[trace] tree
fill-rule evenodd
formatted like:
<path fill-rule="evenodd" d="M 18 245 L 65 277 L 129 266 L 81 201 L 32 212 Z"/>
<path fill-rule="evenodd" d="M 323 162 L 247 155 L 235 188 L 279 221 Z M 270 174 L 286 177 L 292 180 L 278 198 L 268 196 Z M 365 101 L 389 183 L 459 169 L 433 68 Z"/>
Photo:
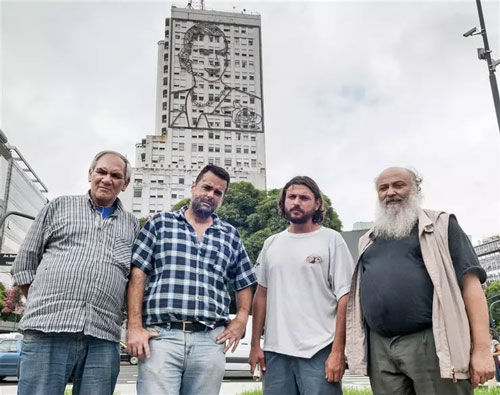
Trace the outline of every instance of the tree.
<path fill-rule="evenodd" d="M 216 211 L 219 218 L 233 225 L 240 234 L 252 264 L 255 263 L 265 240 L 270 236 L 287 228 L 287 222 L 281 218 L 278 209 L 278 203 L 281 192 L 280 188 L 266 191 L 257 190 L 250 182 L 235 182 L 230 184 L 222 206 Z M 342 224 L 337 213 L 332 206 L 331 200 L 327 196 L 323 195 L 325 213 L 324 226 L 340 231 L 342 228 Z M 190 199 L 186 198 L 180 201 L 171 208 L 177 210 L 190 203 Z M 230 309 L 231 313 L 235 313 L 234 293 L 231 287 L 231 304 Z"/>
<path fill-rule="evenodd" d="M 486 297 L 488 301 L 488 308 L 491 312 L 491 316 L 495 322 L 495 328 L 498 330 L 500 327 L 500 281 L 496 281 L 491 283 L 485 288 L 484 292 Z M 498 303 L 492 304 L 498 301 Z"/>
<path fill-rule="evenodd" d="M 258 190 L 250 182 L 233 182 L 230 186 L 224 199 L 223 205 L 218 209 L 217 214 L 219 218 L 231 224 L 237 229 L 241 236 L 252 263 L 255 264 L 256 260 L 266 238 L 285 229 L 288 225 L 286 221 L 281 218 L 278 209 L 278 201 L 281 193 L 281 189 L 273 189 L 266 191 Z M 325 195 L 323 195 L 325 213 L 324 226 L 340 231 L 342 228 L 342 224 L 337 213 L 332 206 L 331 200 Z M 177 210 L 190 203 L 190 199 L 187 198 L 180 201 L 172 207 L 172 210 Z"/>
<path fill-rule="evenodd" d="M 172 208 L 173 211 L 181 209 L 184 206 L 188 206 L 190 203 L 191 198 L 185 198 L 176 203 Z"/>
<path fill-rule="evenodd" d="M 148 217 L 143 217 L 139 218 L 138 223 L 139 221 L 139 226 L 142 228 L 146 222 L 150 219 L 150 216 L 146 216 Z"/>

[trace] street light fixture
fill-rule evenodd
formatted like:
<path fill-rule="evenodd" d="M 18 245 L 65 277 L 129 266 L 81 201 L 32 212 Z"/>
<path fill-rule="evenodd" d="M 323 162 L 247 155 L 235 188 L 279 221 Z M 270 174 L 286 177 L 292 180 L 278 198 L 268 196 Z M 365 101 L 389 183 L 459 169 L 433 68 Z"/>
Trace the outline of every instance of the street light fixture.
<path fill-rule="evenodd" d="M 475 35 L 482 35 L 483 39 L 484 48 L 478 48 L 478 58 L 481 60 L 486 60 L 488 67 L 489 77 L 493 98 L 499 131 L 500 131 L 500 101 L 498 87 L 495 72 L 496 68 L 500 63 L 500 61 L 495 61 L 491 56 L 491 51 L 489 47 L 484 18 L 482 10 L 481 2 L 480 0 L 476 0 L 481 30 L 478 31 L 477 27 L 472 28 L 463 34 L 464 37 L 469 37 Z"/>

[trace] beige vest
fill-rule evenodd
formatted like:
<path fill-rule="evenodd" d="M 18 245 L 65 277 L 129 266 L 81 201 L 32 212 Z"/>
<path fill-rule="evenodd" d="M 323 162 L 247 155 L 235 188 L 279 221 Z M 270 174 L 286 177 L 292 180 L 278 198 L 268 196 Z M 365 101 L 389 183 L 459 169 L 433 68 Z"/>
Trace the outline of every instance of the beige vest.
<path fill-rule="evenodd" d="M 448 226 L 449 214 L 442 212 L 426 210 L 420 210 L 418 221 L 419 240 L 424 263 L 434 287 L 432 314 L 432 324 L 441 377 L 455 380 L 469 378 L 469 366 L 471 347 L 469 322 L 466 313 L 465 306 L 452 262 L 448 246 Z M 346 336 L 346 353 L 350 372 L 354 374 L 367 374 L 367 345 L 363 322 L 363 314 L 360 301 L 360 289 L 359 282 L 360 274 L 358 258 L 352 281 L 347 309 Z M 359 257 L 372 244 L 372 229 L 359 240 Z"/>

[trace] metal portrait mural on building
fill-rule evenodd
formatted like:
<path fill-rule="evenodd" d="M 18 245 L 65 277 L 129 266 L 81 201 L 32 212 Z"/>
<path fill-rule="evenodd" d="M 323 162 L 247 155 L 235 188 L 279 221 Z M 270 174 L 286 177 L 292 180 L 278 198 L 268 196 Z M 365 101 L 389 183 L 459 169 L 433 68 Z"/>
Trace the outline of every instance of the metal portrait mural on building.
<path fill-rule="evenodd" d="M 173 70 L 170 70 L 171 86 L 169 105 L 169 127 L 249 131 L 263 131 L 260 67 L 260 29 L 252 26 L 217 24 L 207 22 L 197 23 L 173 19 L 174 27 L 172 31 L 173 57 Z"/>

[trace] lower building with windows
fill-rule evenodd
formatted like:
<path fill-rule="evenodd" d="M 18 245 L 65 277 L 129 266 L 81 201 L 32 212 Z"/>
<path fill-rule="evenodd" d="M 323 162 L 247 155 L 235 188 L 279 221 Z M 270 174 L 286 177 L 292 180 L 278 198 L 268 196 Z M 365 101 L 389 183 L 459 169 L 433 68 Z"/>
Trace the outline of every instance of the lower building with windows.
<path fill-rule="evenodd" d="M 476 253 L 479 259 L 481 265 L 487 274 L 487 284 L 496 281 L 500 281 L 500 236 L 496 236 L 483 241 L 481 244 L 474 247 Z"/>

